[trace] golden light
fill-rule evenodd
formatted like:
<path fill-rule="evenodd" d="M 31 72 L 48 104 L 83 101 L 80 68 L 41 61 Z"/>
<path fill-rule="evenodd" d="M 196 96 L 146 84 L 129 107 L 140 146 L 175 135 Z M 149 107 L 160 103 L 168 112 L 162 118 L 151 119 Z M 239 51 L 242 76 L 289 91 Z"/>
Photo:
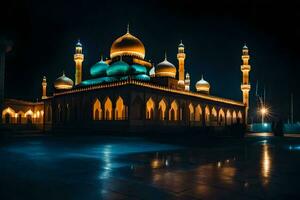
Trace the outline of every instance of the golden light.
<path fill-rule="evenodd" d="M 268 114 L 268 109 L 266 107 L 262 107 L 260 110 L 261 114 L 265 115 Z"/>

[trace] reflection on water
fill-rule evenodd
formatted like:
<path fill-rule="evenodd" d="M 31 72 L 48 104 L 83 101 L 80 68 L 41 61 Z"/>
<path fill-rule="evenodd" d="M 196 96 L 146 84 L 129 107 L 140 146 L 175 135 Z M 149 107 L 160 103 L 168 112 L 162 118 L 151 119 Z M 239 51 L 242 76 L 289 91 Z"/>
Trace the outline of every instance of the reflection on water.
<path fill-rule="evenodd" d="M 263 144 L 262 151 L 262 155 L 261 164 L 262 162 L 261 171 L 262 177 L 264 178 L 263 180 L 263 184 L 267 185 L 269 183 L 270 179 L 270 172 L 272 161 L 269 151 L 269 145 L 267 144 Z"/>

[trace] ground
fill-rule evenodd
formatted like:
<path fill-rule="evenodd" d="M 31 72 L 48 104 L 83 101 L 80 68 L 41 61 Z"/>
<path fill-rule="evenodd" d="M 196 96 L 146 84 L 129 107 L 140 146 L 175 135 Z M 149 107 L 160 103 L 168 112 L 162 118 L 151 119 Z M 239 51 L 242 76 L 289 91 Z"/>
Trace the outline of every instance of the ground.
<path fill-rule="evenodd" d="M 300 138 L 248 137 L 244 139 L 228 140 L 221 142 L 212 140 L 195 142 L 191 145 L 177 143 L 169 144 L 141 138 L 129 138 L 96 136 L 84 137 L 67 137 L 39 136 L 37 137 L 18 137 L 3 139 L 0 143 L 0 199 L 47 199 L 70 199 L 74 200 L 115 199 L 247 199 L 300 199 L 300 188 L 298 181 L 300 174 Z"/>

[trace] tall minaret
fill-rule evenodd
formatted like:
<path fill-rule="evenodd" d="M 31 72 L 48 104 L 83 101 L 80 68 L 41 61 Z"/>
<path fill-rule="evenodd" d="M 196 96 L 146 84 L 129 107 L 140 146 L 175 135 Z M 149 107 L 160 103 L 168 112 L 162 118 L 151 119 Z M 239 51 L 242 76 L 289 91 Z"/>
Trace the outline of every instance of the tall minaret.
<path fill-rule="evenodd" d="M 42 99 L 46 99 L 47 97 L 47 83 L 46 78 L 47 77 L 43 76 L 42 87 Z"/>
<path fill-rule="evenodd" d="M 81 45 L 80 40 L 77 41 L 79 42 L 77 42 L 74 56 L 75 66 L 75 85 L 77 85 L 81 83 L 82 79 L 82 63 L 84 60 L 84 56 L 82 52 L 82 43 Z"/>
<path fill-rule="evenodd" d="M 178 47 L 177 59 L 178 59 L 179 64 L 179 68 L 178 73 L 179 71 L 178 80 L 178 84 L 182 86 L 184 88 L 185 83 L 184 80 L 185 80 L 184 78 L 185 74 L 184 65 L 186 54 L 184 52 L 184 46 L 182 42 L 183 41 L 181 41 Z"/>
<path fill-rule="evenodd" d="M 247 123 L 248 114 L 249 104 L 249 92 L 251 88 L 249 81 L 249 71 L 251 70 L 251 66 L 249 65 L 249 61 L 250 57 L 248 53 L 248 48 L 245 43 L 242 52 L 242 59 L 243 63 L 241 66 L 241 70 L 243 74 L 243 78 L 241 86 L 241 90 L 243 94 L 243 103 L 244 103 L 246 107 L 245 114 L 245 123 Z"/>

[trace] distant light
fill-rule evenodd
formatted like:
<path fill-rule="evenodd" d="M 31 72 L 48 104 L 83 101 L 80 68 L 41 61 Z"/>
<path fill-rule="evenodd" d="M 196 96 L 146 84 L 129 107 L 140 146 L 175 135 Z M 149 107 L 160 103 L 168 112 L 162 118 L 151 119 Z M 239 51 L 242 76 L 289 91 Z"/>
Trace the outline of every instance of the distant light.
<path fill-rule="evenodd" d="M 217 164 L 218 168 L 221 167 L 221 163 L 220 160 Z"/>
<path fill-rule="evenodd" d="M 269 125 L 266 123 L 264 123 L 263 126 L 266 127 Z"/>

